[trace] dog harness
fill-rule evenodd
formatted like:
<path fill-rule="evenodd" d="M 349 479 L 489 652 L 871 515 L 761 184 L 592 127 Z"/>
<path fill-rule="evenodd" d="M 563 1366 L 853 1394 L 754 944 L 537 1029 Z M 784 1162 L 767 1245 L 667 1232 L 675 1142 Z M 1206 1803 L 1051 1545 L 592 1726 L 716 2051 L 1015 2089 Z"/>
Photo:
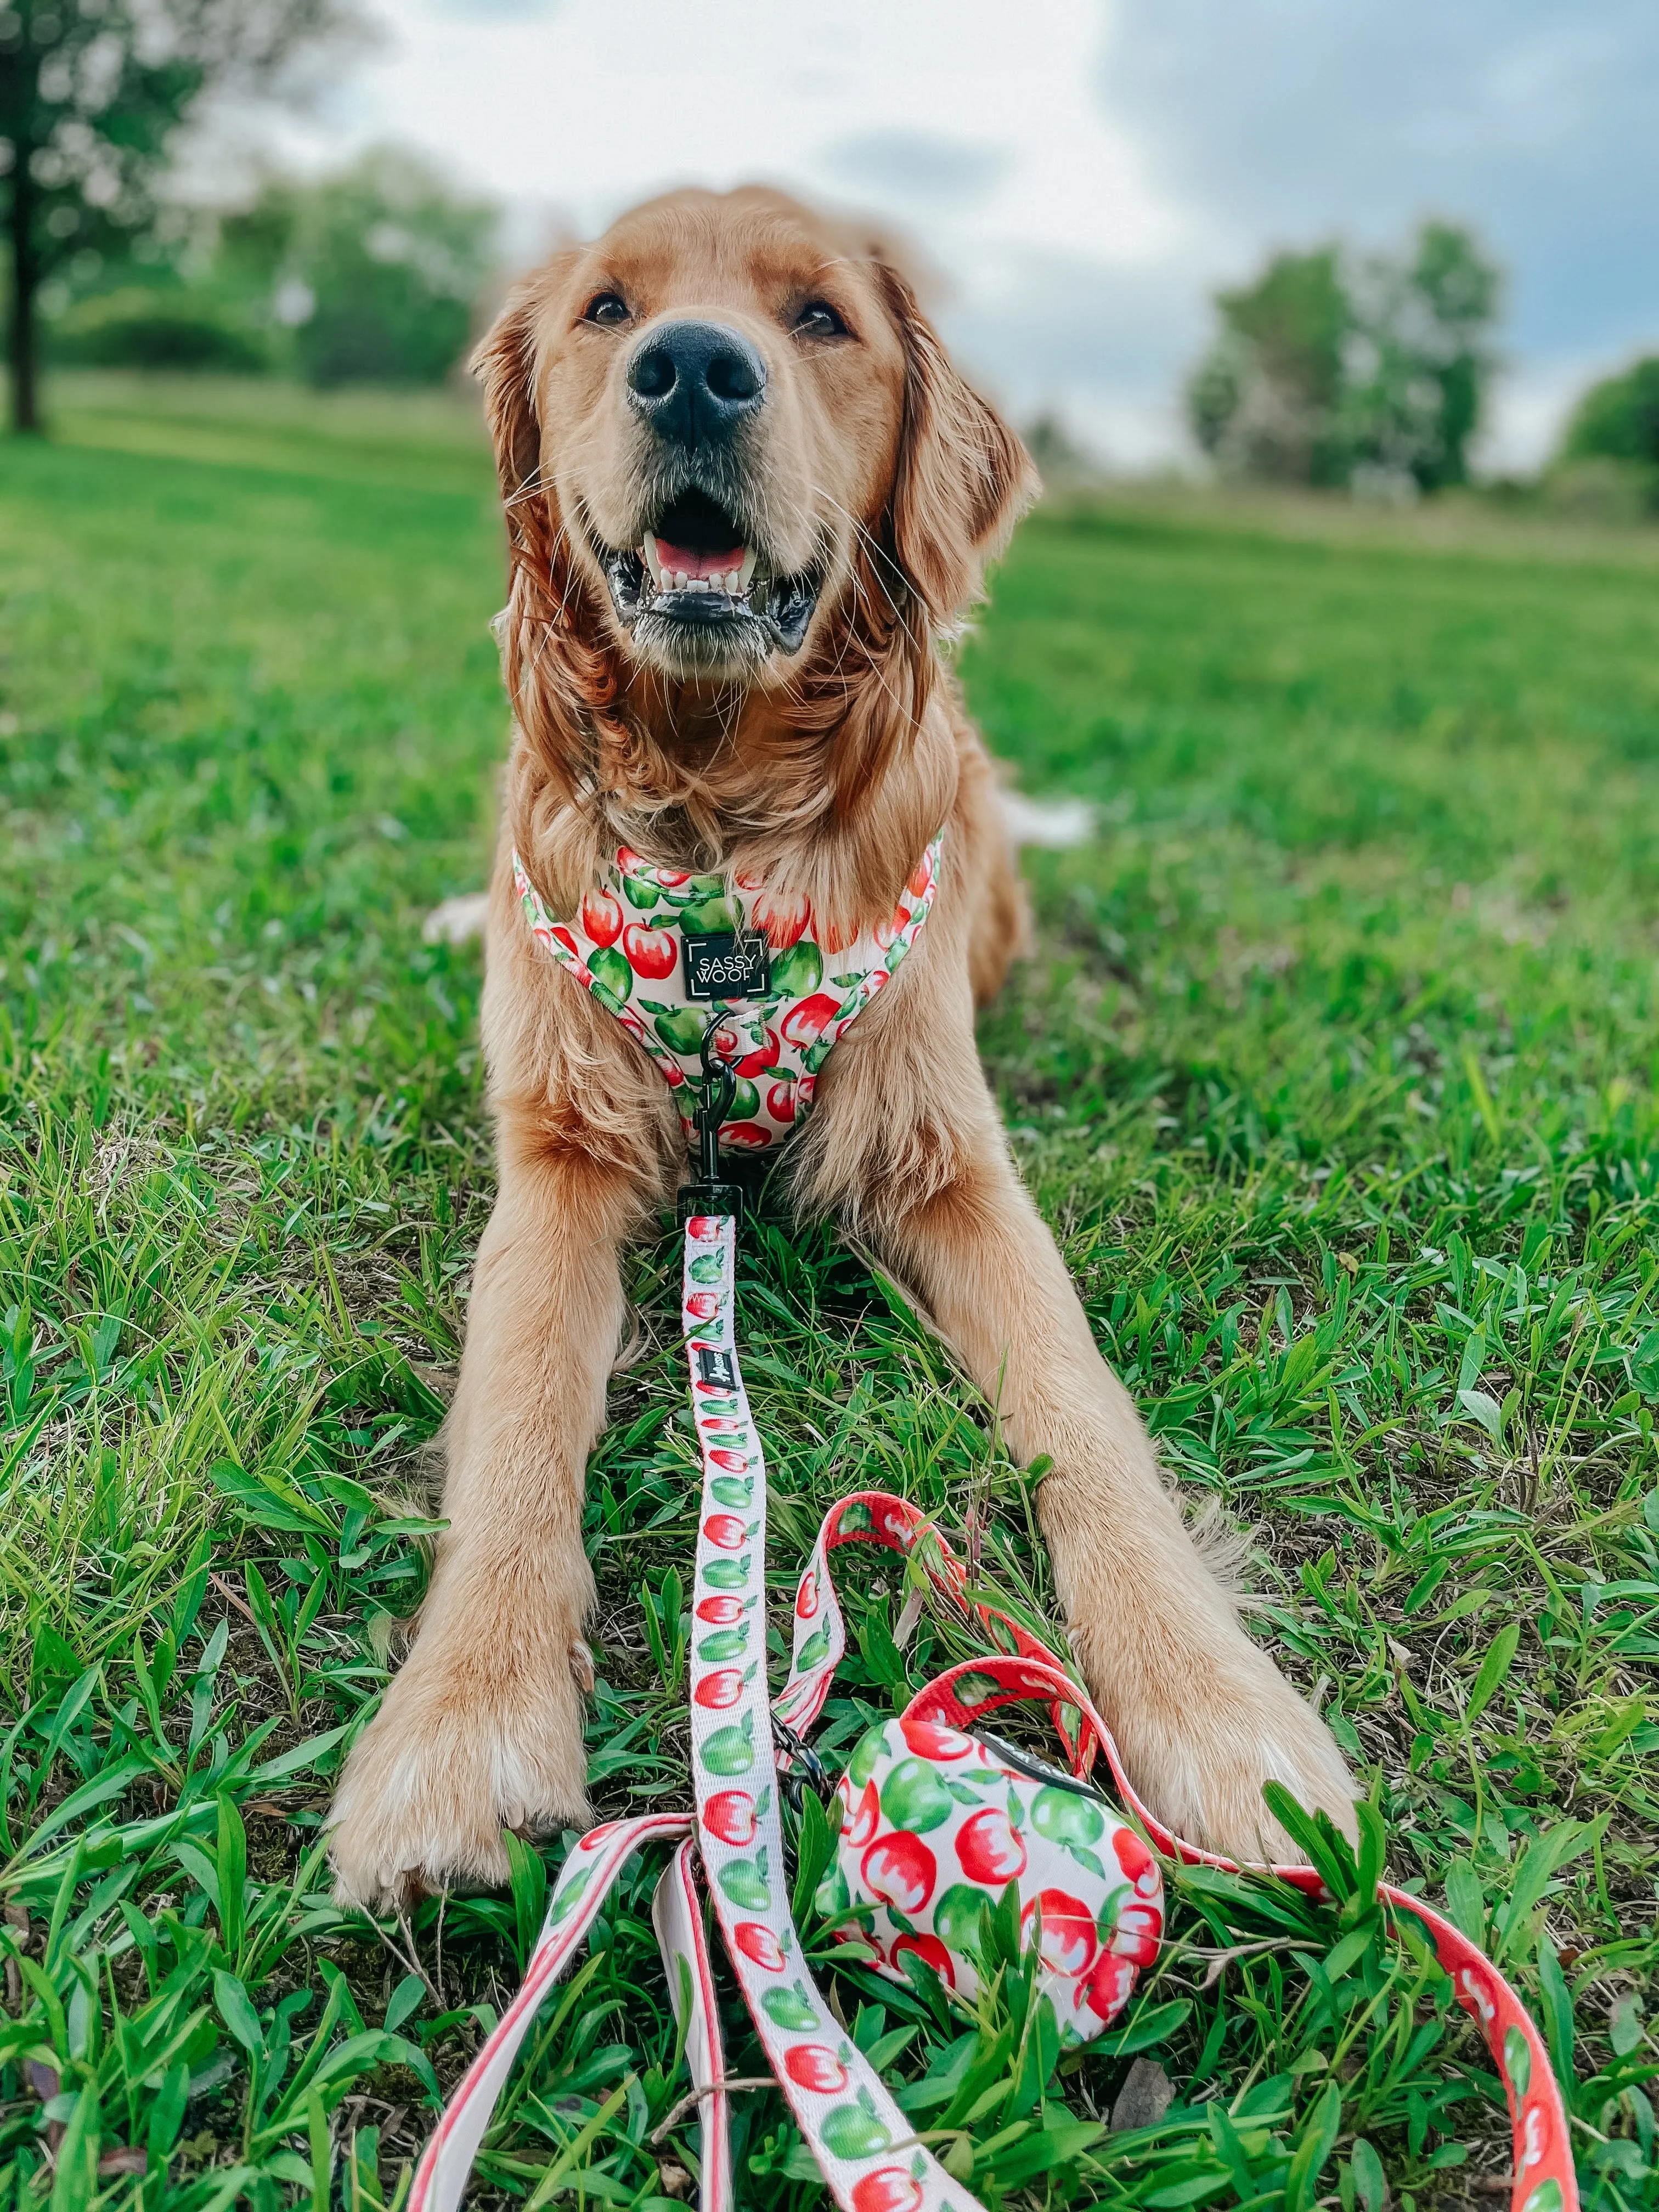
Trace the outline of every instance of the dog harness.
<path fill-rule="evenodd" d="M 842 2212 L 979 2212 L 979 2199 L 939 2161 L 821 1993 L 795 1923 L 779 1794 L 829 1782 L 805 1740 L 824 1705 L 847 1642 L 830 1559 L 849 1545 L 895 1553 L 908 1586 L 930 1595 L 988 1649 L 951 1667 L 860 1741 L 830 1804 L 840 1833 L 814 1904 L 845 1959 L 907 1987 L 931 1975 L 966 2002 L 986 1970 L 1028 1973 L 1025 2038 L 1036 2037 L 1043 2081 L 1063 2045 L 1087 2043 L 1121 2013 L 1164 1932 L 1164 1860 L 1237 1872 L 1231 1862 L 1185 1844 L 1156 1819 L 1130 1785 L 1107 1727 L 1066 1661 L 1013 1617 L 975 1598 L 964 1568 L 938 1529 L 899 1497 L 860 1492 L 830 1508 L 795 1592 L 790 1675 L 775 1699 L 767 1685 L 766 1465 L 737 1358 L 734 1268 L 741 1192 L 720 1180 L 720 1146 L 770 1145 L 800 1120 L 828 1049 L 915 939 L 937 881 L 937 842 L 919 866 L 886 938 L 826 952 L 803 910 L 781 919 L 760 887 L 653 869 L 628 852 L 582 905 L 580 926 L 552 922 L 514 860 L 530 926 L 654 1056 L 677 1091 L 700 1089 L 701 1173 L 684 1193 L 683 1326 L 702 1474 L 689 1674 L 694 1813 L 659 1813 L 605 1823 L 580 1836 L 566 1856 L 521 1987 L 449 2100 L 416 2171 L 406 2212 L 453 2212 L 523 2037 L 635 1853 L 653 1842 L 672 1845 L 652 1910 L 693 2089 L 655 2130 L 653 2146 L 696 2104 L 701 2212 L 731 2212 L 736 2199 L 726 2113 L 733 2083 L 726 2069 L 703 1892 L 775 2081 Z M 1566 2114 L 1545 2045 L 1512 1987 L 1473 1940 L 1419 1899 L 1379 1881 L 1377 1829 L 1340 1917 L 1352 1934 L 1376 1917 L 1418 1959 L 1434 1954 L 1482 2033 L 1509 2100 L 1514 2143 L 1511 2212 L 1578 2212 Z M 989 1732 L 987 1717 L 1022 1702 L 1046 1709 L 1066 1764 L 1053 1768 Z M 1271 1869 L 1304 1894 L 1335 1903 L 1315 1866 Z M 719 988 L 755 987 L 754 1000 L 703 994 L 703 960 L 724 961 Z M 1121 1813 L 1092 1781 L 1097 1760 L 1110 1771 Z M 771 965 L 750 966 L 744 935 L 761 938 Z M 762 1079 L 789 1097 L 759 1104 Z"/>
<path fill-rule="evenodd" d="M 923 853 L 889 921 L 849 941 L 818 927 L 805 898 L 778 896 L 749 876 L 697 875 L 652 864 L 623 846 L 567 921 L 551 917 L 514 851 L 514 883 L 532 933 L 648 1053 L 678 1097 L 708 1072 L 704 1046 L 714 1008 L 721 1011 L 715 1048 L 735 1078 L 735 1091 L 718 1133 L 721 1150 L 757 1152 L 779 1145 L 810 1112 L 819 1073 L 834 1044 L 903 960 L 927 919 L 938 884 L 942 832 Z M 682 1121 L 690 1137 L 693 1118 L 682 1103 Z"/>

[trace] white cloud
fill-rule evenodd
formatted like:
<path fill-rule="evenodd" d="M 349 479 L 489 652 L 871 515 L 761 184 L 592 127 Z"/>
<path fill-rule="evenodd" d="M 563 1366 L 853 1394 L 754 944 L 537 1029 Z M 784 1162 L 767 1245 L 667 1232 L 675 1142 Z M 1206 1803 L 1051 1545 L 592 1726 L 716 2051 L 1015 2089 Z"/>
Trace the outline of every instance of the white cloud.
<path fill-rule="evenodd" d="M 291 158 L 329 162 L 379 139 L 413 143 L 513 207 L 514 251 L 527 257 L 559 225 L 591 232 L 641 195 L 684 179 L 723 185 L 756 177 L 895 216 L 951 280 L 941 320 L 965 357 L 1021 414 L 1052 404 L 1121 461 L 1159 460 L 1181 449 L 1178 385 L 1203 337 L 1209 291 L 1249 270 L 1269 245 L 1348 229 L 1368 240 L 1396 235 L 1425 210 L 1473 217 L 1511 269 L 1510 375 L 1499 396 L 1488 450 L 1508 466 L 1537 457 L 1586 370 L 1659 334 L 1650 270 L 1659 264 L 1659 13 L 1648 0 L 815 0 L 814 6 L 717 10 L 662 0 L 374 0 L 386 34 L 380 52 L 354 69 L 311 125 L 285 134 Z"/>
<path fill-rule="evenodd" d="M 1133 419 L 1136 452 L 1149 444 L 1143 421 L 1170 410 L 1141 383 L 1170 384 L 1162 356 L 1134 371 L 1134 391 L 1102 386 L 1084 326 L 1109 346 L 1115 293 L 1124 293 L 1128 326 L 1145 325 L 1144 295 L 1167 292 L 1165 320 L 1197 328 L 1193 223 L 1150 184 L 1133 138 L 1105 115 L 1092 91 L 1100 34 L 1097 0 L 1024 0 L 1016 25 L 1003 0 L 820 0 L 811 12 L 764 8 L 719 16 L 668 0 L 574 0 L 538 8 L 533 0 L 378 0 L 385 43 L 307 125 L 285 133 L 288 156 L 316 167 L 387 137 L 415 144 L 515 209 L 514 249 L 527 255 L 558 226 L 591 233 L 634 199 L 684 179 L 725 185 L 761 176 L 812 197 L 872 208 L 895 216 L 946 276 L 946 330 L 991 384 L 1020 410 L 1060 401 L 1082 428 Z M 1054 277 L 1050 293 L 1032 282 L 1040 269 Z"/>

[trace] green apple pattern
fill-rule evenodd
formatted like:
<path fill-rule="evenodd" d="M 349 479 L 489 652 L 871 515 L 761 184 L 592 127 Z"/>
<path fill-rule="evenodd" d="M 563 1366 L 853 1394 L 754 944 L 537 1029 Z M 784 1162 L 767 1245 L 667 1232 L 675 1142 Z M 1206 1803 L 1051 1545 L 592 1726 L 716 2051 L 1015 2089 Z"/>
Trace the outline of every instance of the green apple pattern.
<path fill-rule="evenodd" d="M 682 1312 L 702 1473 L 690 1675 L 691 1750 L 698 1848 L 729 1963 L 742 1989 L 772 2069 L 841 2203 L 860 2212 L 901 2203 L 916 2212 L 975 2212 L 975 2199 L 925 2151 L 908 2152 L 902 2171 L 891 2165 L 891 2147 L 914 2139 L 914 2130 L 863 2055 L 851 2046 L 803 1966 L 801 1947 L 791 1914 L 776 1795 L 766 1661 L 764 1462 L 741 1381 L 716 1387 L 702 1379 L 699 1353 L 726 1354 L 737 1376 L 731 1297 L 735 1224 L 729 1216 L 693 1216 L 686 1224 Z M 915 1756 L 888 1792 L 914 1819 L 946 1820 L 957 1808 L 951 1784 Z"/>
<path fill-rule="evenodd" d="M 917 2140 L 909 2120 L 830 2012 L 804 1964 L 787 1896 L 765 1662 L 764 1468 L 737 1365 L 729 1309 L 735 1224 L 729 1216 L 688 1222 L 683 1313 L 704 1480 L 692 1613 L 701 1626 L 690 1672 L 695 1817 L 661 1812 L 605 1823 L 579 1837 L 564 1861 L 519 1996 L 484 2039 L 428 2142 L 411 2183 L 404 2212 L 457 2212 L 467 2171 L 520 2042 L 633 1854 L 649 1840 L 677 1844 L 652 1911 L 680 2004 L 692 2080 L 719 2080 L 720 2026 L 695 1865 L 700 1857 L 725 1945 L 775 2076 L 842 2212 L 979 2212 L 977 2202 Z M 1079 1773 L 1097 1752 L 1134 1802 L 1106 1729 L 1055 1655 L 1012 1617 L 971 1598 L 963 1565 L 916 1509 L 886 1493 L 863 1492 L 830 1509 L 796 1592 L 794 1666 L 775 1710 L 798 1733 L 817 1718 L 845 1643 L 828 1553 L 847 1541 L 888 1547 L 986 1628 L 990 1656 L 947 1668 L 895 1720 L 877 1723 L 856 1744 L 839 1790 L 841 1833 L 816 1903 L 837 1935 L 901 1985 L 912 1956 L 971 2001 L 990 1912 L 1013 1907 L 1067 2045 L 1087 2041 L 1118 2014 L 1162 1935 L 1162 1873 L 1142 1837 L 1088 1786 L 968 1731 L 1000 1706 L 1023 1700 L 1045 1705 Z M 1378 1882 L 1378 1899 L 1426 1937 L 1482 2033 L 1510 2099 L 1518 2212 L 1579 2212 L 1566 2116 L 1547 2047 L 1512 1989 L 1474 1942 L 1420 1899 Z M 623 910 L 712 902 L 724 895 L 719 879 L 665 877 L 583 901 L 600 948 L 630 928 Z M 732 2202 L 731 2147 L 719 2100 L 704 2107 L 704 2203 Z M 1191 1860 L 1199 1856 L 1137 1806 L 1160 1848 Z M 715 1386 L 700 1373 L 701 1353 L 726 1354 L 732 1380 Z M 738 1482 L 757 1491 L 752 1522 L 729 1512 Z M 1301 1887 L 1318 1887 L 1313 1869 L 1277 1870 Z M 794 926 L 775 900 L 767 918 Z"/>
<path fill-rule="evenodd" d="M 1026 1946 L 1036 1946 L 1065 2045 L 1082 2045 L 1101 2033 L 1127 2002 L 1139 1969 L 1155 1959 L 1164 1922 L 1160 1866 L 1138 1833 L 1096 1797 L 1040 1782 L 1010 1765 L 989 1745 L 960 1730 L 907 1715 L 866 1731 L 838 1789 L 843 1820 L 835 1861 L 816 1899 L 821 1912 L 856 1914 L 834 1932 L 841 1942 L 862 1945 L 878 1972 L 908 1987 L 903 1956 L 913 1951 L 970 2002 L 979 1990 L 976 1960 L 982 1917 L 1015 1884 Z"/>
<path fill-rule="evenodd" d="M 551 915 L 514 852 L 514 884 L 532 934 L 608 1011 L 652 1058 L 678 1098 L 688 1139 L 693 1133 L 689 1108 L 701 1075 L 700 1050 L 710 1019 L 719 1019 L 721 1052 L 733 1068 L 738 1088 L 720 1133 L 723 1149 L 761 1151 L 780 1145 L 809 1113 L 823 1064 L 838 1037 L 905 958 L 930 910 L 939 878 L 942 831 L 917 862 L 890 918 L 847 944 L 818 928 L 808 902 L 775 892 L 750 876 L 695 876 L 652 863 L 623 847 L 568 918 Z M 766 935 L 770 950 L 769 987 L 764 997 L 711 1005 L 688 998 L 682 950 L 684 934 L 756 931 Z"/>

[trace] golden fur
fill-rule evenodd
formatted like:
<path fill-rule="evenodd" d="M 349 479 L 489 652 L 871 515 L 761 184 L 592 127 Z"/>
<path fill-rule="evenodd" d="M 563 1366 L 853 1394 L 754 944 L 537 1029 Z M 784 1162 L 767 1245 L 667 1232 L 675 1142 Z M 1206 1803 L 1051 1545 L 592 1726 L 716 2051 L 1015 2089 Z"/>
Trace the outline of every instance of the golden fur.
<path fill-rule="evenodd" d="M 1036 1499 L 1079 1663 L 1147 1800 L 1188 1838 L 1248 1858 L 1289 1852 L 1259 1796 L 1270 1775 L 1352 1826 L 1352 1786 L 1328 1731 L 1240 1628 L 1231 1597 L 1193 1545 L 1129 1397 L 1102 1359 L 1054 1243 L 1018 1180 L 974 1046 L 973 1009 L 997 989 L 1024 921 L 989 763 L 939 653 L 1036 485 L 1019 442 L 957 373 L 882 243 L 757 191 L 677 194 L 634 211 L 593 246 L 563 252 L 520 286 L 477 355 L 508 519 L 511 581 L 501 645 L 515 725 L 489 917 L 483 1027 L 498 1137 L 500 1196 L 479 1249 L 459 1389 L 446 1430 L 445 1534 L 412 1650 L 351 1754 L 334 1807 L 333 1857 L 341 1893 L 369 1903 L 424 1885 L 505 1880 L 502 1831 L 586 1823 L 581 1692 L 592 1678 L 581 1632 L 594 1592 L 580 1538 L 581 1489 L 624 1319 L 617 1248 L 672 1198 L 686 1153 L 661 1078 L 611 1016 L 534 945 L 515 903 L 508 855 L 514 845 L 550 908 L 568 912 L 619 842 L 677 865 L 738 869 L 811 899 L 821 927 L 852 932 L 886 916 L 927 839 L 947 825 L 941 889 L 915 951 L 830 1058 L 792 1163 L 799 1204 L 837 1212 L 908 1285 L 999 1411 L 1021 1459 L 1051 1461 Z M 778 569 L 816 562 L 823 579 L 804 649 L 736 669 L 687 669 L 672 645 L 642 645 L 617 619 L 602 563 L 640 530 L 652 458 L 620 384 L 637 332 L 671 315 L 710 316 L 742 332 L 767 365 L 766 403 L 746 463 Z M 851 333 L 830 345 L 803 342 L 791 317 L 823 297 Z M 582 319 L 588 302 L 613 290 L 631 311 L 627 336 Z"/>

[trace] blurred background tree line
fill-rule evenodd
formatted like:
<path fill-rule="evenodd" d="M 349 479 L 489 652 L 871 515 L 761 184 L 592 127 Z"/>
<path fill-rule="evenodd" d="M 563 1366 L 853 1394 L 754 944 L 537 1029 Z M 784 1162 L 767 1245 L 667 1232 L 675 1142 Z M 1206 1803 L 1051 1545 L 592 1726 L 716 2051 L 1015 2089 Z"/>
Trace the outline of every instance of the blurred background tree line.
<path fill-rule="evenodd" d="M 365 31 L 349 0 L 0 0 L 0 194 L 4 211 L 5 325 L 15 426 L 38 428 L 37 364 L 276 374 L 313 383 L 440 384 L 463 360 L 500 253 L 499 210 L 457 191 L 426 162 L 392 149 L 369 153 L 342 174 L 309 180 L 266 174 L 233 207 L 196 204 L 179 189 L 176 158 L 191 125 L 215 105 L 295 98 Z M 1397 252 L 1358 252 L 1340 241 L 1273 253 L 1254 281 L 1215 295 L 1216 335 L 1185 386 L 1187 419 L 1198 445 L 1222 477 L 1408 498 L 1468 483 L 1498 357 L 1502 274 L 1467 228 L 1431 220 Z M 1659 514 L 1659 356 L 1594 385 L 1571 417 L 1545 481 L 1558 503 L 1598 514 Z M 1099 471 L 1054 416 L 1029 426 L 1039 462 L 1052 482 L 1079 481 Z"/>
<path fill-rule="evenodd" d="M 1491 337 L 1500 301 L 1500 275 L 1468 231 L 1437 221 L 1424 224 L 1405 254 L 1354 256 L 1339 244 L 1275 254 L 1253 283 L 1215 295 L 1219 331 L 1188 385 L 1188 419 L 1200 447 L 1227 473 L 1318 486 L 1350 486 L 1366 481 L 1426 492 L 1468 481 L 1470 452 L 1493 364 Z"/>
<path fill-rule="evenodd" d="M 215 369 L 292 375 L 321 386 L 349 382 L 440 384 L 467 349 L 476 303 L 493 266 L 497 217 L 492 206 L 457 198 L 434 172 L 409 155 L 388 149 L 370 153 L 343 174 L 307 184 L 272 177 L 245 210 L 186 219 L 144 259 L 90 269 L 49 325 L 48 341 L 54 359 L 82 365 Z"/>
<path fill-rule="evenodd" d="M 1466 483 L 1498 358 L 1493 339 L 1502 303 L 1502 274 L 1468 230 L 1442 220 L 1424 222 L 1402 252 L 1356 254 L 1340 242 L 1273 254 L 1253 283 L 1215 295 L 1217 333 L 1185 388 L 1188 423 L 1200 447 L 1224 476 L 1409 496 Z M 1594 384 L 1570 417 L 1549 475 L 1557 503 L 1600 512 L 1659 512 L 1659 356 Z"/>

